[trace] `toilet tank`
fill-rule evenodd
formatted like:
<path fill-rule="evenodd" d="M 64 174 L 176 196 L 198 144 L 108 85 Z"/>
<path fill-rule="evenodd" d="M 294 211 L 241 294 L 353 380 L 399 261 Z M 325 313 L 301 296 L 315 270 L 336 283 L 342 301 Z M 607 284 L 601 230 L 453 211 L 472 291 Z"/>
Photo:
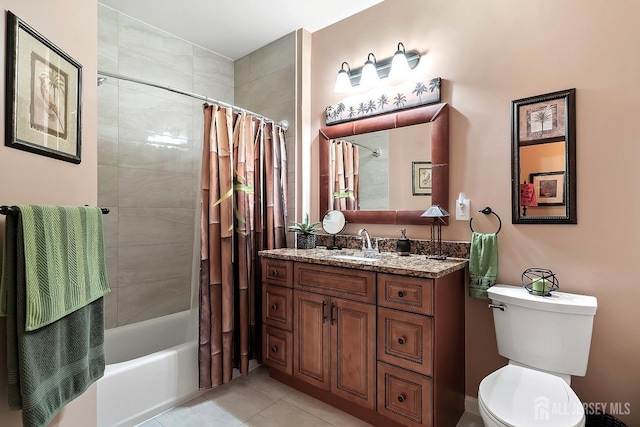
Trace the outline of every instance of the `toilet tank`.
<path fill-rule="evenodd" d="M 493 313 L 499 354 L 513 361 L 538 369 L 563 374 L 584 376 L 586 372 L 591 341 L 593 321 L 597 306 L 596 297 L 554 291 L 549 297 L 531 295 L 523 287 L 496 285 L 488 288 L 488 295 L 494 304 L 504 305 L 504 311 L 494 308 Z"/>

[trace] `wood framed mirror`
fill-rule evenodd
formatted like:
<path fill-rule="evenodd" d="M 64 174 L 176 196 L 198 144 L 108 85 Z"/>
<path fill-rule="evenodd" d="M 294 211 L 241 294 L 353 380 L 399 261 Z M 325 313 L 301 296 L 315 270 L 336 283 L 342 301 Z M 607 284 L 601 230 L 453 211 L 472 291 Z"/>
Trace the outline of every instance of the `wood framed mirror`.
<path fill-rule="evenodd" d="M 512 101 L 511 109 L 512 115 L 512 224 L 577 224 L 576 183 L 575 88 Z"/>
<path fill-rule="evenodd" d="M 319 132 L 319 192 L 319 217 L 329 210 L 334 209 L 333 204 L 334 196 L 330 190 L 330 163 L 331 155 L 330 144 L 333 139 L 345 138 L 380 131 L 401 128 L 428 123 L 430 132 L 428 136 L 431 141 L 430 148 L 431 174 L 431 201 L 425 200 L 424 207 L 417 209 L 360 210 L 356 209 L 342 211 L 348 223 L 375 224 L 430 224 L 431 220 L 427 218 L 421 218 L 420 215 L 433 204 L 437 204 L 449 211 L 449 117 L 448 104 L 440 103 L 353 121 L 321 128 Z M 411 193 L 412 181 L 403 183 Z M 413 168 L 410 161 L 406 169 Z M 395 148 L 390 146 L 390 150 Z"/>

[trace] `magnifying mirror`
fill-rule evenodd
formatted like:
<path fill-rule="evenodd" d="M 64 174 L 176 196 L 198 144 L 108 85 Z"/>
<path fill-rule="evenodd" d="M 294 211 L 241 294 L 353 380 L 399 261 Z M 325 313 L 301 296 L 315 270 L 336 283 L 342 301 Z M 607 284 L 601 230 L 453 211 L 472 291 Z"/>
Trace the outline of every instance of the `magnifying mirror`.
<path fill-rule="evenodd" d="M 346 220 L 344 215 L 341 211 L 337 210 L 330 210 L 323 215 L 322 224 L 323 230 L 328 234 L 333 235 L 333 240 L 332 245 L 327 247 L 327 249 L 331 250 L 342 249 L 337 247 L 335 242 L 336 240 L 335 235 L 343 231 L 346 225 Z"/>

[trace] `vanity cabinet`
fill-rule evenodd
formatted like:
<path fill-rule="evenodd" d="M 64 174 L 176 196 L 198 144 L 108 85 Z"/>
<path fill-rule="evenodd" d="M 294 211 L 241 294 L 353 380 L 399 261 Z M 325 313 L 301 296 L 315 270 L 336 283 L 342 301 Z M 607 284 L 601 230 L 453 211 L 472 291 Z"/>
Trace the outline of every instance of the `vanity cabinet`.
<path fill-rule="evenodd" d="M 262 303 L 263 336 L 263 363 L 269 367 L 280 371 L 291 376 L 293 367 L 293 339 L 292 332 L 293 318 L 292 261 L 265 259 L 262 263 L 263 291 Z"/>
<path fill-rule="evenodd" d="M 351 402 L 373 410 L 375 406 L 375 386 L 374 382 L 376 366 L 375 335 L 376 308 L 373 302 L 375 273 L 357 271 L 353 275 L 351 270 L 300 263 L 295 263 L 294 268 L 294 376 L 299 379 Z"/>
<path fill-rule="evenodd" d="M 408 274 L 391 273 L 370 268 L 354 263 L 349 267 L 342 265 L 325 265 L 294 260 L 286 267 L 274 268 L 273 262 L 288 262 L 269 258 L 263 258 L 263 319 L 265 323 L 264 361 L 271 369 L 271 376 L 377 426 L 413 426 L 440 427 L 455 426 L 464 409 L 464 266 L 441 277 L 413 277 Z M 278 309 L 291 300 L 290 318 Z M 264 274 L 276 272 L 278 277 L 267 278 Z M 285 276 L 289 282 L 275 283 Z"/>

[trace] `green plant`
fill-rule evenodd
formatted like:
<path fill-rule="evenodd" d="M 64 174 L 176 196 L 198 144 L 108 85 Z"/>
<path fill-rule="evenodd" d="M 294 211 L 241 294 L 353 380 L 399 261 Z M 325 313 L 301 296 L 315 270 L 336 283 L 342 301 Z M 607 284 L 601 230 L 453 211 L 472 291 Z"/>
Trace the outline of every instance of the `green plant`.
<path fill-rule="evenodd" d="M 304 234 L 315 234 L 317 227 L 321 222 L 309 223 L 309 215 L 305 214 L 304 222 L 293 222 L 294 225 L 288 227 L 289 231 L 297 232 Z"/>

